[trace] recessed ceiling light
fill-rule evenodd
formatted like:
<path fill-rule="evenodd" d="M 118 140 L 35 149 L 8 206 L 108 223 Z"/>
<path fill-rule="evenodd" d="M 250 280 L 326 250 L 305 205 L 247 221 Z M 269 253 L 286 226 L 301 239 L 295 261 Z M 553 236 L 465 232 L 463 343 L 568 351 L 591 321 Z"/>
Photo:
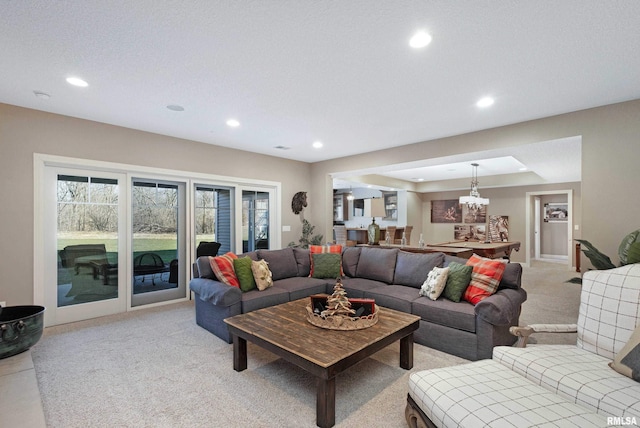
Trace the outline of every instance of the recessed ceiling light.
<path fill-rule="evenodd" d="M 311 145 L 315 148 L 318 149 L 323 147 L 323 143 L 320 141 L 316 141 Z"/>
<path fill-rule="evenodd" d="M 166 108 L 173 111 L 179 112 L 184 111 L 184 107 L 183 107 L 179 105 L 167 105 Z"/>
<path fill-rule="evenodd" d="M 488 107 L 494 104 L 494 99 L 490 97 L 483 97 L 485 98 L 481 98 L 476 104 L 477 106 L 482 108 L 487 107 Z"/>
<path fill-rule="evenodd" d="M 526 167 L 523 167 L 519 168 L 519 171 L 526 171 L 529 169 Z"/>
<path fill-rule="evenodd" d="M 82 79 L 81 79 L 77 77 L 68 77 L 66 80 L 69 84 L 80 87 L 87 87 L 88 85 L 88 83 Z"/>
<path fill-rule="evenodd" d="M 419 178 L 418 181 L 421 182 L 425 180 L 424 178 Z"/>
<path fill-rule="evenodd" d="M 37 98 L 44 100 L 48 100 L 50 97 L 51 96 L 47 93 L 40 91 L 34 90 L 33 92 Z"/>
<path fill-rule="evenodd" d="M 415 34 L 411 38 L 409 42 L 409 45 L 414 48 L 421 48 L 427 46 L 432 40 L 432 36 L 427 33 L 423 31 L 420 31 Z"/>
<path fill-rule="evenodd" d="M 238 120 L 234 119 L 230 119 L 226 121 L 226 124 L 230 127 L 236 127 L 240 126 L 240 122 Z"/>

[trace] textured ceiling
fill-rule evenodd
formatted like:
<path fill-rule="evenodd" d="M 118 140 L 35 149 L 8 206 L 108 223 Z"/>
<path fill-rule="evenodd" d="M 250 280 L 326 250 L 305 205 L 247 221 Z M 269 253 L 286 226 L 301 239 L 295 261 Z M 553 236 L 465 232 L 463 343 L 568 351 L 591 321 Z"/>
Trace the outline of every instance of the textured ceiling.
<path fill-rule="evenodd" d="M 85 1 L 17 0 L 0 2 L 0 102 L 285 158 L 312 162 L 439 138 L 632 99 L 640 98 L 640 36 L 640 1 L 565 0 L 561 1 L 525 1 L 299 0 Z M 433 35 L 433 42 L 422 50 L 409 48 L 408 39 L 420 28 Z M 474 103 L 485 94 L 495 97 L 495 105 L 481 111 Z M 64 79 L 72 74 L 88 81 L 88 88 L 71 87 Z M 241 121 L 241 127 L 229 128 L 225 123 L 231 116 Z M 36 97 L 33 91 L 43 91 L 51 96 L 47 101 Z M 185 107 L 181 113 L 166 109 L 170 103 Z M 318 139 L 325 144 L 319 151 L 310 147 Z"/>

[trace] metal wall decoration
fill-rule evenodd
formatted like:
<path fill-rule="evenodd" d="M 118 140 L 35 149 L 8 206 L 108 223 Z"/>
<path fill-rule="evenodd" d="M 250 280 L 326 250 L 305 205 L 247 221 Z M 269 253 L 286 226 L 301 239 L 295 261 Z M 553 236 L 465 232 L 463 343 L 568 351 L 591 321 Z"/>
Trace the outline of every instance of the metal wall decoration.
<path fill-rule="evenodd" d="M 304 208 L 307 207 L 307 194 L 308 193 L 300 191 L 302 192 L 297 192 L 292 199 L 292 203 L 291 204 L 293 213 L 298 214 L 303 211 Z"/>

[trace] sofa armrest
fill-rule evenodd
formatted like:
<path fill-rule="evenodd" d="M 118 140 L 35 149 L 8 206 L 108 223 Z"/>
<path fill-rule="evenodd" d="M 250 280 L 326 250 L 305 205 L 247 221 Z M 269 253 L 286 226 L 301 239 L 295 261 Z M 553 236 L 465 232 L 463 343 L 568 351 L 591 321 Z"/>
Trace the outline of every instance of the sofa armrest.
<path fill-rule="evenodd" d="M 526 300 L 526 292 L 522 289 L 502 289 L 494 294 L 484 299 L 477 304 L 474 309 L 476 315 L 481 319 L 493 325 L 512 325 L 517 324 L 519 317 L 522 303 Z"/>
<path fill-rule="evenodd" d="M 554 333 L 573 333 L 577 332 L 577 324 L 532 324 L 527 326 L 514 326 L 509 329 L 510 333 L 519 338 L 515 346 L 522 348 L 526 347 L 526 344 L 530 335 L 537 332 Z"/>
<path fill-rule="evenodd" d="M 195 278 L 190 281 L 190 289 L 197 294 L 201 300 L 210 302 L 212 305 L 227 307 L 240 302 L 242 298 L 242 292 L 239 288 L 230 286 L 219 281 L 205 278 Z"/>

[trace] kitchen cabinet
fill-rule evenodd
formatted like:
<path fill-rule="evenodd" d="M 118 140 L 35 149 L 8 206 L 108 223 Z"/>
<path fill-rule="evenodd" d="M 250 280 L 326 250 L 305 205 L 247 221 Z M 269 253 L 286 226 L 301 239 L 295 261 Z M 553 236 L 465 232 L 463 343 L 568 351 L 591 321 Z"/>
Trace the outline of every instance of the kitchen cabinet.
<path fill-rule="evenodd" d="M 333 198 L 333 218 L 334 222 L 341 222 L 345 221 L 349 219 L 348 204 L 347 194 L 335 194 Z"/>

